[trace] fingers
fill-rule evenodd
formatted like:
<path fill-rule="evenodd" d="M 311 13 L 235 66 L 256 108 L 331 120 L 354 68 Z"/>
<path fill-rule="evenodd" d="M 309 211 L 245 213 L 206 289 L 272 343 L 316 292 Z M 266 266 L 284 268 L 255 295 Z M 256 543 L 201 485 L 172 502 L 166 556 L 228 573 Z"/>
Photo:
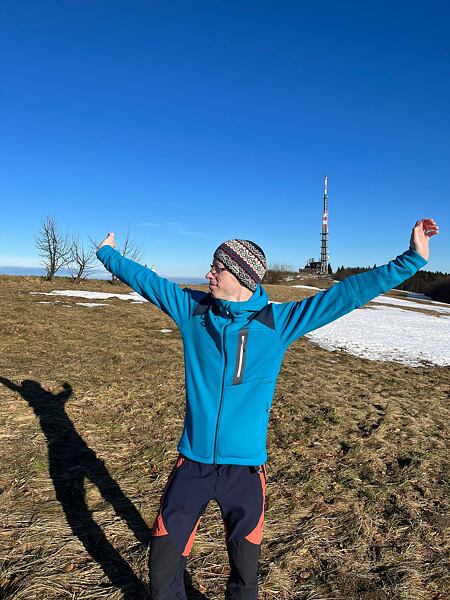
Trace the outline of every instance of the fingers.
<path fill-rule="evenodd" d="M 98 247 L 98 249 L 99 249 L 105 245 L 109 245 L 113 248 L 115 248 L 115 243 L 114 232 L 109 232 L 106 237 L 101 243 Z"/>
<path fill-rule="evenodd" d="M 415 227 L 416 228 L 418 227 L 423 229 L 423 233 L 428 237 L 431 237 L 439 233 L 439 227 L 434 219 L 428 218 L 426 219 L 422 219 L 417 221 Z"/>
<path fill-rule="evenodd" d="M 417 221 L 415 226 L 419 226 L 421 224 L 427 225 L 434 226 L 438 227 L 435 220 L 430 218 L 426 218 L 428 219 L 421 219 Z"/>

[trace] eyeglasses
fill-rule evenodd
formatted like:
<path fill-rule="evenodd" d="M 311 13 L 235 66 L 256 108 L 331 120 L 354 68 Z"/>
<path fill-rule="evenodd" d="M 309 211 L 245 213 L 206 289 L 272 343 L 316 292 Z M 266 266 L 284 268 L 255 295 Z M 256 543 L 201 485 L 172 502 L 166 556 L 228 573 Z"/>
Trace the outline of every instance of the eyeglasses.
<path fill-rule="evenodd" d="M 217 264 L 213 263 L 210 266 L 210 272 L 214 275 L 219 274 L 219 276 L 222 272 L 227 270 L 227 268 L 225 267 L 219 267 Z"/>

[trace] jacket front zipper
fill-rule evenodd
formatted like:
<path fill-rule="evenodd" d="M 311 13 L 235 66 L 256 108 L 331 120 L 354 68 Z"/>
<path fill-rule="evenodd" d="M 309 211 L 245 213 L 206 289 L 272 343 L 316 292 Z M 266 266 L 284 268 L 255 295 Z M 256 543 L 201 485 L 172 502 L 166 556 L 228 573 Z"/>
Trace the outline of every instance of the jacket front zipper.
<path fill-rule="evenodd" d="M 226 328 L 231 324 L 227 323 L 224 327 L 222 333 L 222 340 L 224 355 L 224 369 L 223 374 L 221 395 L 218 414 L 216 425 L 215 437 L 214 446 L 214 457 L 213 455 L 214 466 L 216 465 L 217 451 L 217 445 L 218 431 L 220 418 L 222 407 L 224 391 L 225 383 L 226 372 L 227 362 L 227 356 L 225 342 L 226 337 L 225 332 Z"/>

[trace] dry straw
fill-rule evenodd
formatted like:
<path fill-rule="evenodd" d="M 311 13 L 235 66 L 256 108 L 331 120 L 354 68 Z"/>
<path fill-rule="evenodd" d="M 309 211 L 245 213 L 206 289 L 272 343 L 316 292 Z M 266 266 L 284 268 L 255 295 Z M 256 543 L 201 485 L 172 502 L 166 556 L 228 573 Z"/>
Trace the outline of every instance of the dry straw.
<path fill-rule="evenodd" d="M 67 279 L 51 283 L 32 277 L 4 277 L 0 277 L 0 402 L 0 514 L 0 596 L 6 600 L 101 599 L 134 600 L 148 597 L 147 538 L 168 473 L 174 461 L 184 415 L 182 341 L 169 317 L 148 304 L 138 305 L 116 299 L 106 300 L 108 306 L 93 308 L 78 306 L 76 297 L 53 304 L 37 304 L 43 298 L 29 292 L 73 287 Z M 449 421 L 450 369 L 437 367 L 417 368 L 367 361 L 342 353 L 328 353 L 302 338 L 290 348 L 285 358 L 273 405 L 270 428 L 266 519 L 261 559 L 260 600 L 339 600 L 443 600 L 449 598 Z M 222 598 L 228 572 L 222 521 L 216 504 L 210 504 L 200 525 L 188 565 L 189 598 L 216 600 Z M 300 299 L 306 291 L 268 285 L 272 300 Z M 84 282 L 80 288 L 110 292 L 108 282 Z M 129 292 L 121 284 L 113 292 Z"/>

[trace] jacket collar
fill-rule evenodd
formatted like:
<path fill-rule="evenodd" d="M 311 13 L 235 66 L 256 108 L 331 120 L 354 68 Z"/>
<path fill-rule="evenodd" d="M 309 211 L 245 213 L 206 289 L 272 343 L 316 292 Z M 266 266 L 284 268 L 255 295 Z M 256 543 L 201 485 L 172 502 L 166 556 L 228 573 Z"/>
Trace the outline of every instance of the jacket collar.
<path fill-rule="evenodd" d="M 236 302 L 221 300 L 214 300 L 210 293 L 205 294 L 200 300 L 193 313 L 193 316 L 204 315 L 210 308 L 214 314 L 229 315 L 231 314 L 233 318 L 238 315 L 243 315 L 248 318 L 257 320 L 271 329 L 275 329 L 274 319 L 272 310 L 272 306 L 268 301 L 268 297 L 266 292 L 262 286 L 258 286 L 251 298 L 245 302 Z"/>
<path fill-rule="evenodd" d="M 236 316 L 247 313 L 246 316 L 250 316 L 249 313 L 256 312 L 262 309 L 266 305 L 268 304 L 268 295 L 262 286 L 258 284 L 257 288 L 251 297 L 247 301 L 239 302 L 227 300 L 215 299 L 213 301 L 216 307 L 218 314 L 229 314 Z"/>

